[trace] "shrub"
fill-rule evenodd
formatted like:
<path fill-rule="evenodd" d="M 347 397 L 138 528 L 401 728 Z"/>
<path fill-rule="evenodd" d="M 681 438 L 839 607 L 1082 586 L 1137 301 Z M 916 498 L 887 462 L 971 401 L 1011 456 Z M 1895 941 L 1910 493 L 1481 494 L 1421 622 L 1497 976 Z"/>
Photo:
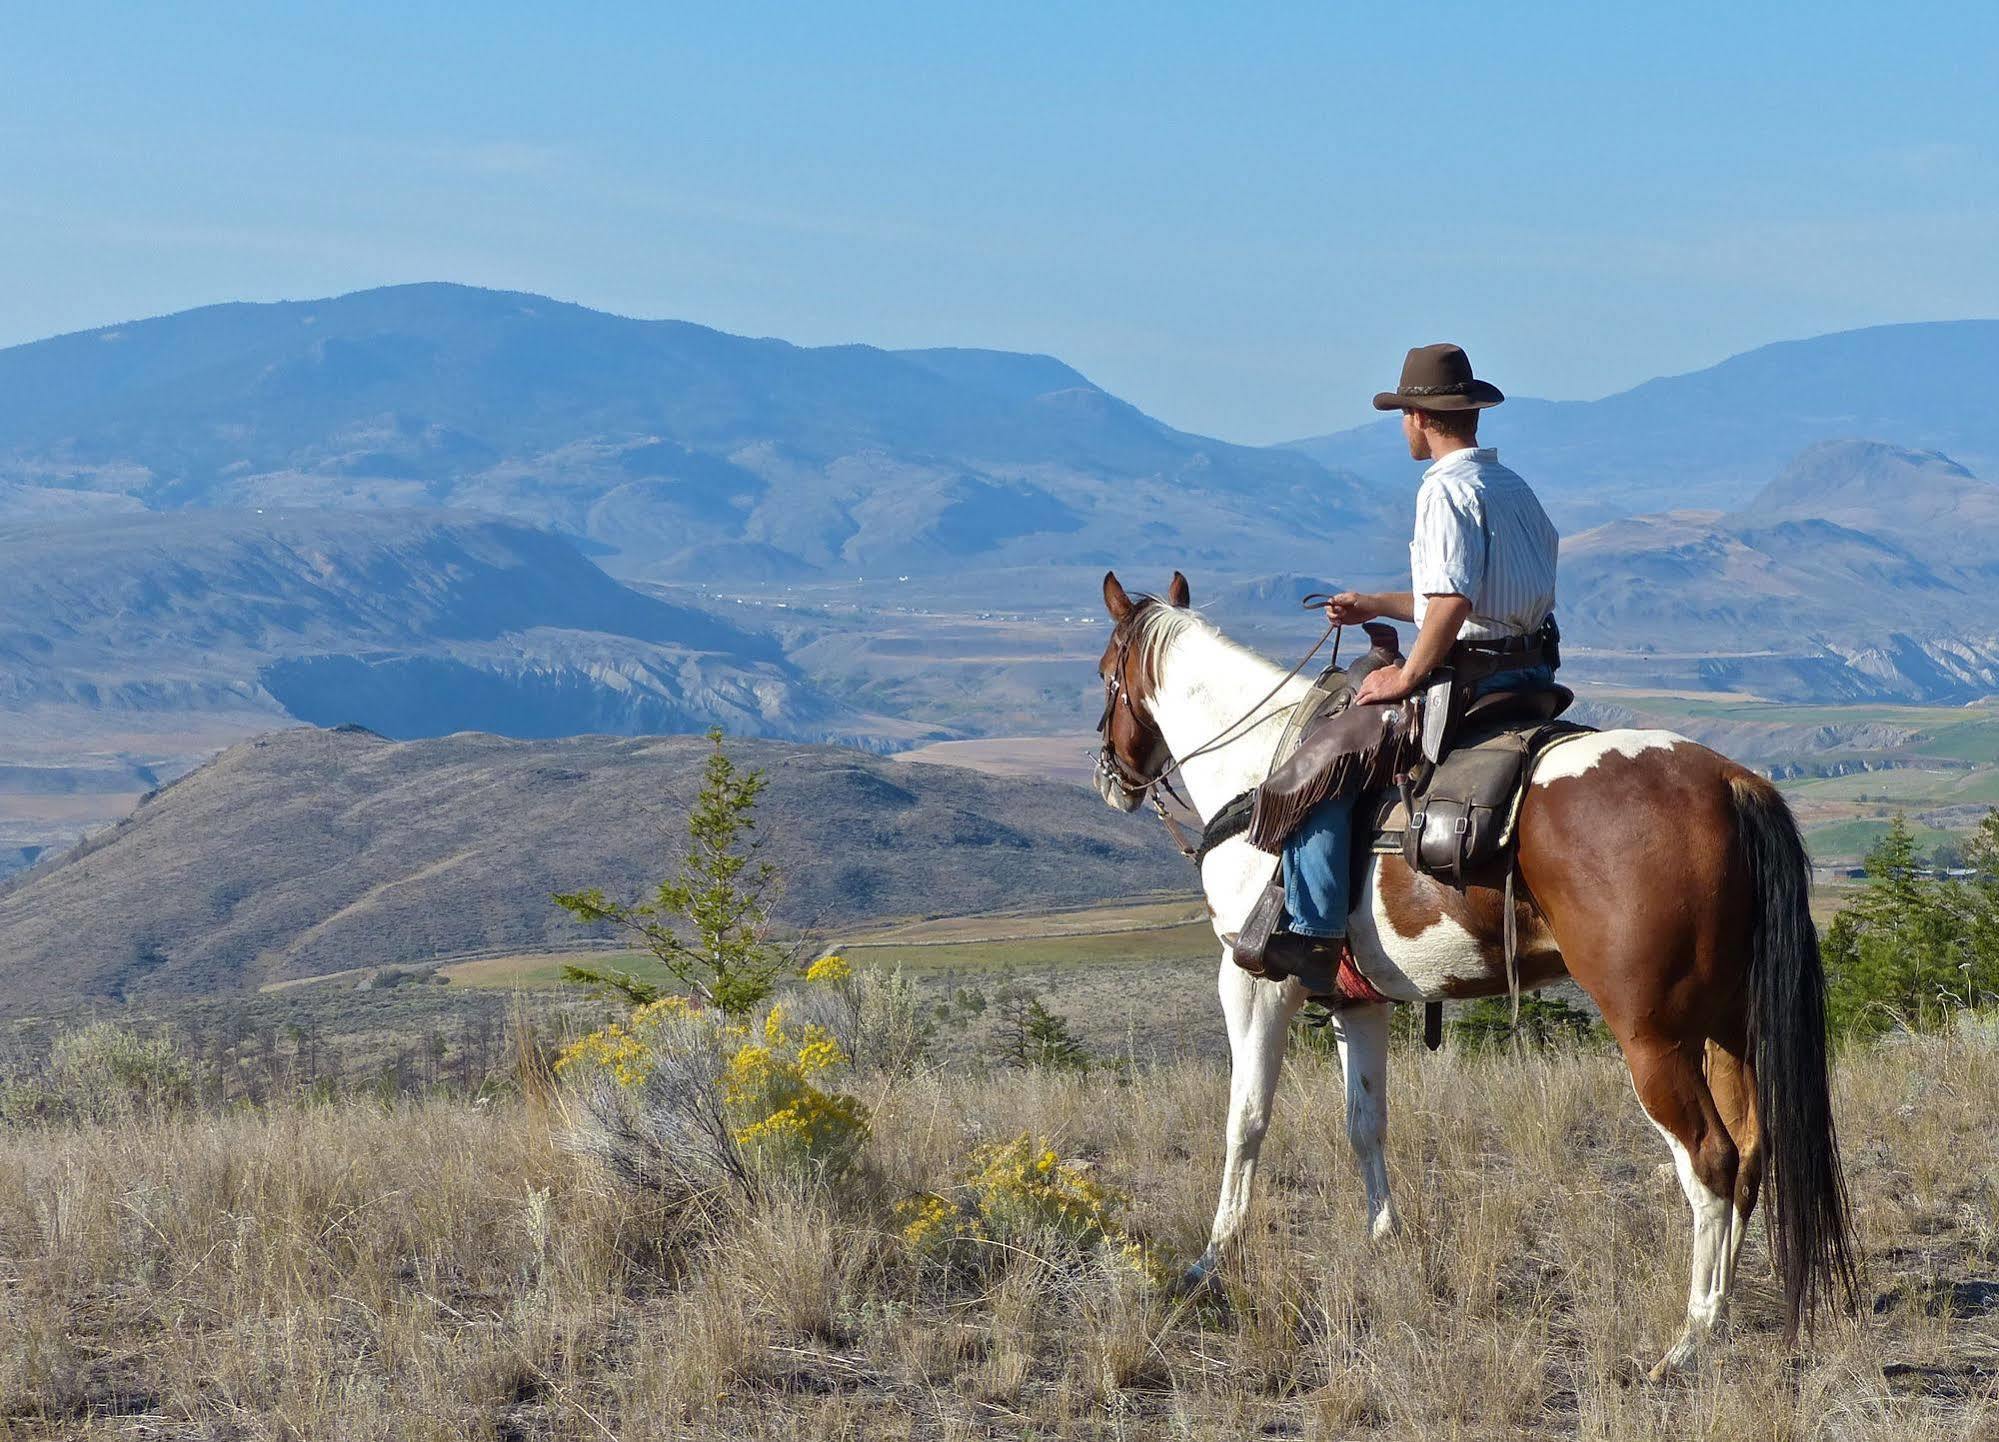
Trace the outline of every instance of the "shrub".
<path fill-rule="evenodd" d="M 1518 1028 L 1513 1023 L 1511 998 L 1497 997 L 1480 999 L 1461 1006 L 1449 1020 L 1447 1031 L 1463 1049 L 1474 1051 L 1496 1050 L 1510 1045 L 1516 1037 L 1525 1045 L 1536 1050 L 1582 1045 L 1604 1030 L 1588 1011 L 1557 996 L 1528 991 L 1520 997 Z M 1409 1009 L 1420 1016 L 1420 1008 Z"/>
<path fill-rule="evenodd" d="M 172 1034 L 161 1030 L 146 1035 L 111 1022 L 98 1022 L 57 1037 L 44 1067 L 11 1077 L 0 1088 L 0 1118 L 10 1121 L 102 1121 L 137 1115 L 159 1115 L 180 1112 L 193 1104 L 195 1089 L 194 1067 Z"/>
<path fill-rule="evenodd" d="M 1087 1071 L 1092 1063 L 1088 1052 L 1075 1037 L 1066 1018 L 1047 1007 L 1039 997 L 1020 987 L 1003 990 L 998 999 L 999 1030 L 993 1046 L 994 1055 L 1005 1064 L 1021 1068 L 1043 1067 L 1064 1070 Z"/>
<path fill-rule="evenodd" d="M 774 1007 L 755 1025 L 731 1019 L 685 998 L 665 997 L 636 1008 L 627 1019 L 588 1034 L 563 1051 L 554 1066 L 559 1077 L 583 1084 L 583 1114 L 576 1141 L 624 1180 L 649 1188 L 693 1195 L 727 1182 L 752 1193 L 769 1184 L 798 1182 L 842 1171 L 854 1161 L 868 1133 L 867 1111 L 857 1099 L 823 1084 L 848 1064 L 848 1056 L 827 1028 L 811 1023 L 793 1025 L 782 1006 Z"/>
<path fill-rule="evenodd" d="M 1109 1261 L 1136 1269 L 1151 1280 L 1157 1265 L 1143 1246 L 1125 1232 L 1121 1218 L 1128 1199 L 1094 1180 L 1085 1164 L 1060 1159 L 1052 1148 L 1024 1133 L 1009 1142 L 983 1146 L 974 1151 L 961 1184 L 947 1193 L 929 1193 L 908 1199 L 897 1207 L 903 1240 L 920 1255 L 959 1270 L 983 1276 L 1013 1251 L 1028 1250 L 1048 1260 Z"/>
<path fill-rule="evenodd" d="M 819 1025 L 832 1035 L 857 1072 L 890 1077 L 910 1076 L 927 1059 L 934 1032 L 918 986 L 899 966 L 886 970 L 869 967 L 855 968 L 837 954 L 818 958 L 805 972 L 806 988 L 788 1007 L 800 1021 Z"/>

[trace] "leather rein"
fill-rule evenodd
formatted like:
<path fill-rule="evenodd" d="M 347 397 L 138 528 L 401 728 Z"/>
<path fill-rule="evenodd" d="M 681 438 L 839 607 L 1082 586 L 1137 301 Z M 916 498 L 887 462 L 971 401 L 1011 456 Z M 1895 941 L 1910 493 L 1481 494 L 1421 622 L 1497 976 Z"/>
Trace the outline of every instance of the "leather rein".
<path fill-rule="evenodd" d="M 1283 707 L 1260 716 L 1256 713 L 1304 669 L 1330 638 L 1334 644 L 1328 667 L 1337 666 L 1343 624 L 1329 621 L 1324 632 L 1296 664 L 1238 718 L 1205 742 L 1176 759 L 1169 754 L 1166 766 L 1148 778 L 1135 772 L 1116 755 L 1109 734 L 1115 709 L 1121 705 L 1136 719 L 1137 712 L 1124 678 L 1132 636 L 1127 633 L 1118 643 L 1115 662 L 1107 678 L 1105 704 L 1096 728 L 1101 739 L 1093 767 L 1097 778 L 1116 786 L 1127 796 L 1146 799 L 1166 827 L 1178 851 L 1197 865 L 1203 851 L 1188 841 L 1187 836 L 1166 807 L 1161 791 L 1190 812 L 1197 810 L 1173 786 L 1171 776 L 1190 761 L 1242 739 L 1263 722 L 1283 713 Z M 1316 594 L 1302 598 L 1302 609 L 1315 609 L 1330 598 Z"/>

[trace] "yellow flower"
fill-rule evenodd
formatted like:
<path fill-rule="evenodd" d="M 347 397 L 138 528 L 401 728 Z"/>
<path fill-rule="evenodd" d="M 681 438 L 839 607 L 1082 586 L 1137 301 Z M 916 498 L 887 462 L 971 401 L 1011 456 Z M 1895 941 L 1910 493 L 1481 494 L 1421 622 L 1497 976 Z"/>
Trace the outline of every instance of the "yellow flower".
<path fill-rule="evenodd" d="M 852 968 L 844 958 L 836 954 L 830 954 L 813 961 L 804 974 L 804 979 L 810 983 L 832 983 L 848 979 L 852 974 Z"/>

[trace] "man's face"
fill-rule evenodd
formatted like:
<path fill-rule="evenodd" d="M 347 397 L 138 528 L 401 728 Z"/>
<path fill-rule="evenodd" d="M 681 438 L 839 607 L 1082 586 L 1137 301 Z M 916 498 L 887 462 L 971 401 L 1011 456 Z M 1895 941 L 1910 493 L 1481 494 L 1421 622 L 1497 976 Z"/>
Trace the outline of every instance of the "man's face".
<path fill-rule="evenodd" d="M 1403 432 L 1413 460 L 1427 460 L 1432 458 L 1429 437 L 1420 422 L 1420 412 L 1414 409 L 1405 409 L 1402 413 Z"/>

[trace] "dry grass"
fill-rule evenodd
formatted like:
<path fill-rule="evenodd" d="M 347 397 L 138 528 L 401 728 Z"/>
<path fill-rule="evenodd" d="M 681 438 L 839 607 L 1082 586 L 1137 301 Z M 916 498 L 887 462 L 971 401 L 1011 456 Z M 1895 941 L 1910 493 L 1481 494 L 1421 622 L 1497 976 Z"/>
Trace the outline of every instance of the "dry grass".
<path fill-rule="evenodd" d="M 112 1438 L 1188 1437 L 1742 1439 L 1988 1438 L 1999 1434 L 1998 1056 L 1963 1042 L 1927 1042 L 1856 1055 L 1840 1068 L 1839 1104 L 1869 1270 L 1868 1313 L 1787 1356 L 1760 1238 L 1751 1241 L 1733 1337 L 1681 1382 L 1653 1387 L 1636 1375 L 1671 1340 L 1684 1304 L 1685 1207 L 1614 1057 L 1482 1060 L 1400 1053 L 1394 1066 L 1391 1163 L 1406 1229 L 1385 1245 L 1364 1242 L 1336 1075 L 1312 1056 L 1288 1071 L 1266 1157 L 1259 1211 L 1220 1300 L 1180 1306 L 1123 1271 L 1021 1252 L 975 1285 L 939 1275 L 904 1248 L 888 1216 L 895 1199 L 951 1178 L 977 1143 L 1034 1130 L 1132 1196 L 1133 1229 L 1184 1260 L 1200 1247 L 1218 1174 L 1224 1074 L 1193 1061 L 1118 1079 L 1035 1073 L 883 1083 L 868 1167 L 837 1195 L 803 1195 L 698 1228 L 610 1185 L 562 1146 L 560 1114 L 524 1105 L 300 1108 L 0 1137 L 0 1435 Z"/>

